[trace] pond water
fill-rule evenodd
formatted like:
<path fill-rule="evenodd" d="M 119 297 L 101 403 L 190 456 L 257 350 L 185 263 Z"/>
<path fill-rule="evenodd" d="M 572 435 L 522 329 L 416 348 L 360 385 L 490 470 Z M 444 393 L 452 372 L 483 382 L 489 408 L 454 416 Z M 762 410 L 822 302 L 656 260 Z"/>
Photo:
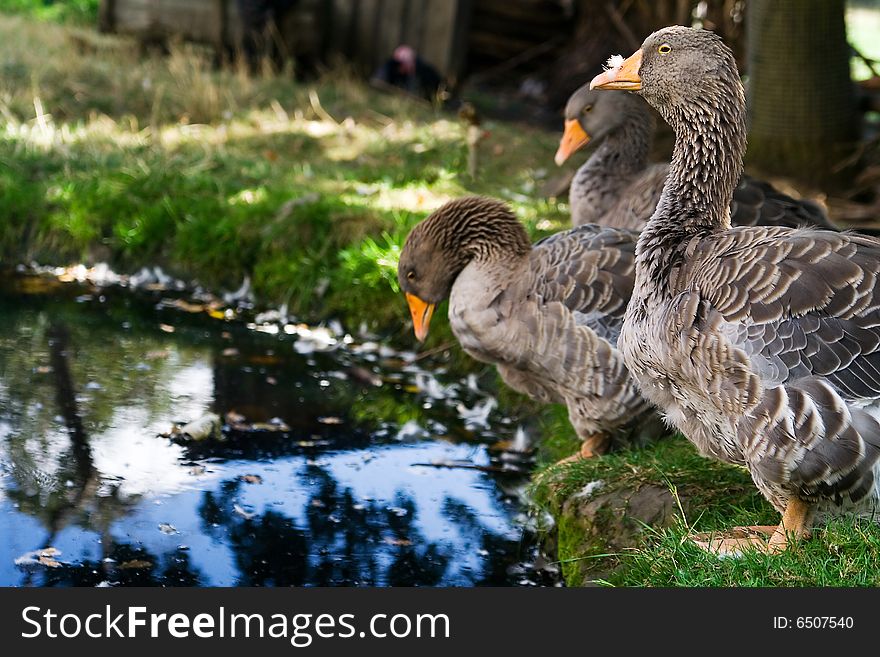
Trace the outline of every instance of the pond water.
<path fill-rule="evenodd" d="M 361 339 L 274 323 L 256 327 L 243 321 L 225 321 L 170 300 L 166 292 L 139 293 L 113 286 L 97 290 L 40 277 L 6 277 L 0 288 L 0 586 L 167 585 L 171 586 L 404 585 L 447 586 L 556 584 L 557 576 L 539 553 L 535 534 L 529 529 L 522 500 L 529 460 L 491 447 L 496 441 L 515 440 L 520 423 L 500 415 L 480 381 L 456 379 L 443 373 L 441 365 Z M 224 418 L 223 436 L 196 441 L 170 430 L 211 414 Z"/>

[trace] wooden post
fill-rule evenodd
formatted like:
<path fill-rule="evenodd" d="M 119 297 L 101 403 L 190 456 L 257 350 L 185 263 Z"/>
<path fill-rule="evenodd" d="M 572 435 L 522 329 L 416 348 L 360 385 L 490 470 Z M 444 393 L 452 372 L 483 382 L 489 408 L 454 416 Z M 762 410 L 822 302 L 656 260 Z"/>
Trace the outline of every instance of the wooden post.
<path fill-rule="evenodd" d="M 115 31 L 116 23 L 115 19 L 116 9 L 116 4 L 115 0 L 101 0 L 98 11 L 98 28 L 100 32 L 107 33 L 111 33 Z"/>

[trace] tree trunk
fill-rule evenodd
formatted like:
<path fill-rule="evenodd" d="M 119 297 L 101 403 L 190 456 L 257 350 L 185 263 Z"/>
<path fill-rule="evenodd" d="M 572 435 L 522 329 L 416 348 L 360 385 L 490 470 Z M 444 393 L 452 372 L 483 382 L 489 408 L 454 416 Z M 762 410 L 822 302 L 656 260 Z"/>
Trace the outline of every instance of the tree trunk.
<path fill-rule="evenodd" d="M 855 90 L 850 78 L 850 56 L 844 21 L 845 0 L 749 0 L 747 15 L 748 104 L 750 123 L 748 162 L 768 173 L 787 175 L 823 185 L 842 181 L 845 173 L 835 170 L 851 153 L 860 133 L 856 108 Z"/>

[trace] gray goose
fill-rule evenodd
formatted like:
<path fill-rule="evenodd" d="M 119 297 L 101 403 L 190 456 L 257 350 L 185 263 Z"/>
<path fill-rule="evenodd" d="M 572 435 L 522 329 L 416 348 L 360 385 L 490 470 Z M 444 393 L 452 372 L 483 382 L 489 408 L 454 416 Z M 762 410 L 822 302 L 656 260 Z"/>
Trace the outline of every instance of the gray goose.
<path fill-rule="evenodd" d="M 727 549 L 747 543 L 775 552 L 808 535 L 813 520 L 845 512 L 874 516 L 880 508 L 880 289 L 880 241 L 866 236 L 807 228 L 731 227 L 728 206 L 741 171 L 746 142 L 744 94 L 732 54 L 715 33 L 691 28 L 669 27 L 650 35 L 636 53 L 593 79 L 592 88 L 635 91 L 656 108 L 675 131 L 676 141 L 669 173 L 657 208 L 637 241 L 635 285 L 617 347 L 642 391 L 704 455 L 747 467 L 759 490 L 783 516 L 767 542 L 755 535 L 713 543 L 711 549 Z"/>
<path fill-rule="evenodd" d="M 512 388 L 544 403 L 564 403 L 583 445 L 578 456 L 585 458 L 608 451 L 612 436 L 640 442 L 660 435 L 664 429 L 652 407 L 641 397 L 615 346 L 633 280 L 635 232 L 589 225 L 553 235 L 532 245 L 524 228 L 504 203 L 484 197 L 468 197 L 448 202 L 415 227 L 408 236 L 399 260 L 398 277 L 409 306 L 417 339 L 424 341 L 435 306 L 449 297 L 448 314 L 452 330 L 465 352 L 477 360 L 496 365 L 503 380 Z"/>
<path fill-rule="evenodd" d="M 620 92 L 603 92 L 584 85 L 572 94 L 565 108 L 565 128 L 555 159 L 559 166 L 576 151 L 591 142 L 601 144 L 577 171 L 571 183 L 569 198 L 573 226 L 592 223 L 634 230 L 642 230 L 658 203 L 669 168 L 668 163 L 650 164 L 649 158 L 655 130 L 655 120 L 646 103 L 636 95 Z M 796 200 L 780 192 L 768 183 L 743 175 L 734 191 L 730 208 L 732 225 L 780 225 L 794 227 L 812 225 L 835 229 L 819 206 L 807 200 Z"/>

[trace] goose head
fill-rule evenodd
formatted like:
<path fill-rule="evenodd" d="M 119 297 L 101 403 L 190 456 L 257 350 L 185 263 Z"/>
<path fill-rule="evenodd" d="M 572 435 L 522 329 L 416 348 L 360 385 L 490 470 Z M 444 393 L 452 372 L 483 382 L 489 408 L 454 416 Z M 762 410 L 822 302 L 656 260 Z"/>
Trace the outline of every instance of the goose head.
<path fill-rule="evenodd" d="M 730 86 L 741 87 L 733 54 L 718 35 L 706 30 L 681 26 L 671 26 L 657 31 L 647 37 L 639 50 L 625 60 L 617 56 L 610 59 L 608 69 L 594 78 L 589 85 L 591 89 L 632 91 L 642 96 L 674 127 L 675 119 L 681 119 L 681 112 L 689 108 L 707 107 L 724 98 Z"/>
<path fill-rule="evenodd" d="M 436 305 L 449 297 L 454 282 L 463 269 L 474 259 L 490 260 L 524 256 L 531 248 L 526 231 L 507 205 L 494 199 L 474 196 L 449 201 L 412 229 L 407 238 L 398 262 L 398 281 L 407 301 L 412 317 L 417 340 L 423 341 L 427 336 L 431 319 Z"/>
<path fill-rule="evenodd" d="M 638 99 L 631 98 L 628 94 L 610 94 L 597 90 L 591 90 L 589 84 L 585 84 L 573 93 L 566 104 L 564 130 L 555 158 L 556 165 L 561 165 L 575 152 L 593 141 L 600 141 L 610 134 L 624 127 L 629 116 L 636 113 L 639 119 L 650 121 L 650 118 L 645 118 L 647 111 Z"/>
<path fill-rule="evenodd" d="M 613 57 L 609 62 L 610 68 L 591 80 L 591 89 L 628 90 L 640 95 L 660 113 L 676 134 L 676 141 L 664 190 L 654 216 L 658 221 L 649 233 L 669 220 L 696 231 L 721 229 L 730 227 L 729 205 L 741 174 L 746 143 L 745 108 L 744 92 L 732 53 L 718 35 L 705 30 L 673 25 L 657 31 L 647 37 L 638 51 L 628 58 Z"/>

